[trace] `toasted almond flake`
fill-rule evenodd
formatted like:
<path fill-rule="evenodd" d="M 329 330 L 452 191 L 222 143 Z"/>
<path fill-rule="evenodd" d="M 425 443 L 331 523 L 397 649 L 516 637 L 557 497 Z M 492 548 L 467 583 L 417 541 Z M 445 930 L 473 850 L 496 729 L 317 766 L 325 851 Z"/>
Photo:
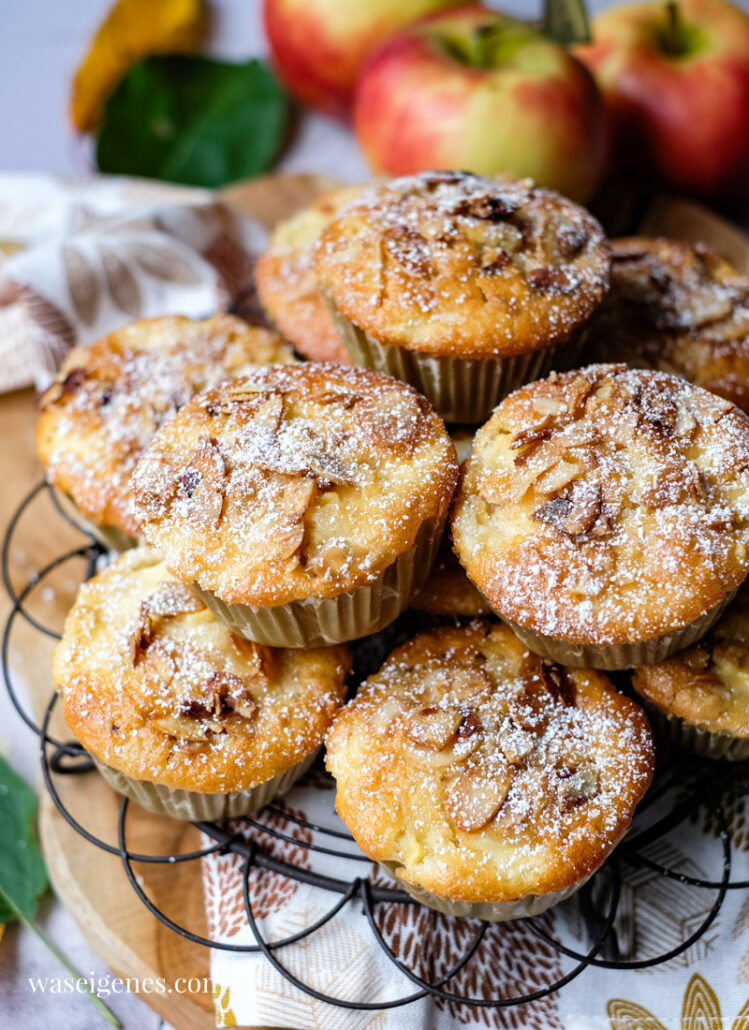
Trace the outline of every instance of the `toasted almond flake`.
<path fill-rule="evenodd" d="M 512 783 L 512 775 L 508 767 L 492 763 L 492 768 L 474 766 L 462 773 L 450 788 L 446 800 L 446 809 L 456 827 L 465 832 L 474 832 L 481 829 L 494 817 L 506 800 Z"/>

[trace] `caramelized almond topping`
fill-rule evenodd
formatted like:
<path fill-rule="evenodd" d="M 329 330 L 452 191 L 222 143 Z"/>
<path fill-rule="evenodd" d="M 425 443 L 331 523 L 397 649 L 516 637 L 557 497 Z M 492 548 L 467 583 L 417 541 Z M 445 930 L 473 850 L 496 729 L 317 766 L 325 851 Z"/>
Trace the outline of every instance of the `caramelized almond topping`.
<path fill-rule="evenodd" d="M 576 691 L 575 684 L 562 666 L 541 662 L 541 677 L 546 688 L 556 701 L 568 707 L 575 707 Z"/>
<path fill-rule="evenodd" d="M 192 501 L 191 512 L 196 521 L 208 530 L 215 530 L 220 523 L 224 505 L 226 468 L 218 440 L 212 437 L 202 437 L 180 481 L 184 494 Z"/>
<path fill-rule="evenodd" d="M 232 673 L 224 671 L 213 673 L 203 686 L 209 712 L 219 719 L 228 714 L 234 712 L 247 719 L 252 718 L 257 710 L 257 705 L 248 690 L 243 679 Z"/>
<path fill-rule="evenodd" d="M 576 286 L 575 280 L 565 269 L 553 267 L 543 267 L 528 271 L 527 282 L 531 288 L 539 291 L 565 294 L 573 292 Z"/>
<path fill-rule="evenodd" d="M 485 826 L 497 813 L 506 800 L 512 781 L 512 774 L 508 766 L 493 763 L 492 767 L 474 765 L 459 776 L 449 789 L 446 800 L 446 809 L 456 827 L 465 832 L 475 832 Z"/>
<path fill-rule="evenodd" d="M 455 740 L 462 717 L 460 711 L 427 706 L 413 713 L 405 724 L 404 731 L 405 736 L 415 745 L 437 751 L 441 750 L 447 746 Z"/>
<path fill-rule="evenodd" d="M 533 512 L 533 519 L 550 525 L 560 532 L 571 537 L 579 537 L 590 531 L 601 513 L 602 503 L 602 490 L 600 484 L 579 480 L 573 482 L 570 490 L 564 494 L 550 499 Z"/>
<path fill-rule="evenodd" d="M 561 780 L 558 787 L 558 796 L 563 810 L 570 810 L 584 804 L 599 792 L 599 778 L 597 769 L 593 763 L 587 762 L 580 767 L 569 771 Z"/>

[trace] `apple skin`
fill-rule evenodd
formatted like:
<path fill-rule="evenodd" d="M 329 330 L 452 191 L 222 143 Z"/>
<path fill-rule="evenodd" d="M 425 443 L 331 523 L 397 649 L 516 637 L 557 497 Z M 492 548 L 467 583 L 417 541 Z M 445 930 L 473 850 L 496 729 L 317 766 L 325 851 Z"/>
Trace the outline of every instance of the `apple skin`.
<path fill-rule="evenodd" d="M 658 2 L 637 3 L 608 10 L 592 22 L 592 43 L 575 49 L 576 54 L 589 66 L 604 96 L 610 113 L 616 159 L 620 163 L 641 168 L 674 189 L 725 202 L 749 200 L 749 16 L 723 0 L 680 0 L 679 9 L 691 37 L 687 52 L 677 57 L 665 52 L 659 41 L 659 27 L 664 25 L 664 3 Z"/>
<path fill-rule="evenodd" d="M 276 69 L 291 94 L 300 102 L 342 119 L 349 116 L 357 76 L 367 56 L 386 40 L 411 22 L 433 12 L 459 4 L 462 0 L 264 0 L 264 22 Z"/>
<path fill-rule="evenodd" d="M 410 174 L 426 169 L 458 168 L 489 176 L 505 173 L 531 177 L 540 185 L 555 189 L 576 200 L 586 200 L 596 187 L 608 156 L 605 108 L 594 81 L 584 66 L 560 47 L 525 24 L 475 5 L 429 17 L 394 37 L 370 58 L 362 72 L 355 97 L 354 128 L 361 147 L 375 173 L 394 175 Z M 474 40 L 491 25 L 509 37 L 498 67 L 475 66 L 450 54 L 444 42 Z"/>

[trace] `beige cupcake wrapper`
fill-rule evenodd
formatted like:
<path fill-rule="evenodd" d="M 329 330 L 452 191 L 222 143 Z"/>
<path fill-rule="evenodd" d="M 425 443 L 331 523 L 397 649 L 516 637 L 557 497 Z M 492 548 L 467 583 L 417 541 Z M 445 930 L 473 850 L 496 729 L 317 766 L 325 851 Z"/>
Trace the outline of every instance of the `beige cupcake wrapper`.
<path fill-rule="evenodd" d="M 404 883 L 394 874 L 399 864 L 390 862 L 379 862 L 380 868 L 394 879 L 402 889 L 417 901 L 446 915 L 477 919 L 493 922 L 501 922 L 529 917 L 538 915 L 575 894 L 589 879 L 592 873 L 562 890 L 541 895 L 530 894 L 520 899 L 502 902 L 475 902 L 451 901 L 423 888 Z"/>
<path fill-rule="evenodd" d="M 214 821 L 251 814 L 258 811 L 277 797 L 287 792 L 293 785 L 312 765 L 319 751 L 319 746 L 300 762 L 270 780 L 245 790 L 223 794 L 215 793 L 203 793 L 170 788 L 164 785 L 134 779 L 108 766 L 91 754 L 92 760 L 107 783 L 117 791 L 154 813 L 182 820 L 197 821 Z"/>
<path fill-rule="evenodd" d="M 269 646 L 306 648 L 332 645 L 356 639 L 377 632 L 395 620 L 426 582 L 440 543 L 446 516 L 438 520 L 429 520 L 422 525 L 411 548 L 404 552 L 372 582 L 333 598 L 308 598 L 269 608 L 247 605 L 225 603 L 210 591 L 194 583 L 194 588 L 214 614 L 233 631 L 246 638 Z"/>
<path fill-rule="evenodd" d="M 55 487 L 52 487 L 54 492 L 61 506 L 68 509 L 72 519 L 79 524 L 81 529 L 95 538 L 106 550 L 120 552 L 133 548 L 139 544 L 139 540 L 115 526 L 107 524 L 97 525 L 90 518 L 84 514 L 71 496 Z"/>
<path fill-rule="evenodd" d="M 689 750 L 703 757 L 736 761 L 749 760 L 749 738 L 735 737 L 729 733 L 717 732 L 698 727 L 675 715 L 666 713 L 651 700 L 645 697 L 638 690 L 637 697 L 647 713 L 656 739 L 665 740 L 675 746 Z"/>
<path fill-rule="evenodd" d="M 384 373 L 411 384 L 426 396 L 445 421 L 467 424 L 483 423 L 506 395 L 525 383 L 544 377 L 551 369 L 559 356 L 576 346 L 576 335 L 555 345 L 542 347 L 529 352 L 499 358 L 471 359 L 429 354 L 379 342 L 341 315 L 331 300 L 327 298 L 333 320 L 346 349 L 356 364 Z"/>
<path fill-rule="evenodd" d="M 496 611 L 527 647 L 547 660 L 570 667 L 580 667 L 611 671 L 656 664 L 675 652 L 682 650 L 702 638 L 715 623 L 736 594 L 735 589 L 719 604 L 686 626 L 671 633 L 640 641 L 603 645 L 574 644 L 541 634 L 520 625 Z"/>

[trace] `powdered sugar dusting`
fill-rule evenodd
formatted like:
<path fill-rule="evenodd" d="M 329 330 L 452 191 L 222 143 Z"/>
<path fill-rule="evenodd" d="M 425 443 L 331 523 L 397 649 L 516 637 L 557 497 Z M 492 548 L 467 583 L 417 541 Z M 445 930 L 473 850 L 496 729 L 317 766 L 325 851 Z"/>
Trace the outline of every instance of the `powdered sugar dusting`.
<path fill-rule="evenodd" d="M 528 350 L 563 339 L 588 316 L 608 285 L 608 252 L 600 226 L 586 211 L 556 194 L 535 187 L 531 181 L 492 180 L 461 172 L 426 172 L 416 176 L 398 179 L 367 191 L 322 233 L 316 249 L 316 266 L 323 283 L 342 313 L 380 341 L 437 353 L 459 352 L 464 356 L 485 357 Z"/>
<path fill-rule="evenodd" d="M 626 827 L 652 776 L 652 741 L 645 717 L 633 703 L 615 693 L 603 676 L 585 671 L 564 670 L 528 653 L 506 627 L 477 621 L 461 629 L 444 628 L 419 636 L 394 653 L 339 717 L 329 737 L 328 763 L 339 784 L 338 806 L 342 814 L 363 812 L 349 827 L 370 857 L 402 864 L 405 879 L 430 889 L 454 875 L 453 899 L 472 886 L 459 880 L 466 866 L 487 896 L 539 893 L 565 885 L 548 885 L 553 877 L 572 883 L 600 863 Z M 391 793 L 398 798 L 397 809 L 390 811 Z"/>
<path fill-rule="evenodd" d="M 441 421 L 417 391 L 388 377 L 333 364 L 264 368 L 249 376 L 207 392 L 186 406 L 156 439 L 132 479 L 145 534 L 162 549 L 175 573 L 212 591 L 227 602 L 271 604 L 309 596 L 331 596 L 370 581 L 412 544 L 422 523 L 443 516 L 458 477 L 454 449 Z"/>
<path fill-rule="evenodd" d="M 501 613 L 534 631 L 575 641 L 602 643 L 642 640 L 680 628 L 714 607 L 745 578 L 749 566 L 749 419 L 730 404 L 669 375 L 617 366 L 592 366 L 525 387 L 507 399 L 477 436 L 452 527 L 458 552 L 473 579 Z"/>
<path fill-rule="evenodd" d="M 132 777 L 198 791 L 231 792 L 271 778 L 305 757 L 321 740 L 331 716 L 342 701 L 350 657 L 346 647 L 287 652 L 264 647 L 235 636 L 209 612 L 193 592 L 170 576 L 155 551 L 142 547 L 131 550 L 82 587 L 53 660 L 54 683 L 62 693 L 67 722 L 85 746 L 106 763 Z"/>
<path fill-rule="evenodd" d="M 274 334 L 248 325 L 229 315 L 219 315 L 201 322 L 175 316 L 138 322 L 90 346 L 72 350 L 56 380 L 40 399 L 39 449 L 49 480 L 74 497 L 79 508 L 97 524 L 109 523 L 134 536 L 138 531 L 129 490 L 129 479 L 136 462 L 160 426 L 197 393 L 226 378 L 241 375 L 259 363 L 292 361 L 291 349 Z"/>

